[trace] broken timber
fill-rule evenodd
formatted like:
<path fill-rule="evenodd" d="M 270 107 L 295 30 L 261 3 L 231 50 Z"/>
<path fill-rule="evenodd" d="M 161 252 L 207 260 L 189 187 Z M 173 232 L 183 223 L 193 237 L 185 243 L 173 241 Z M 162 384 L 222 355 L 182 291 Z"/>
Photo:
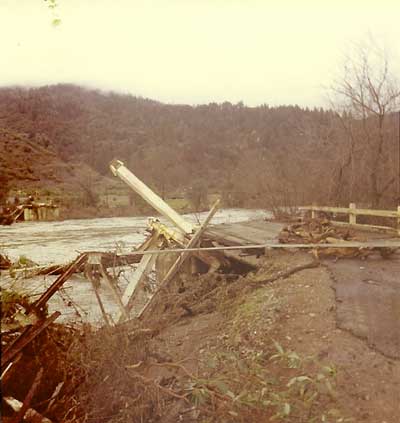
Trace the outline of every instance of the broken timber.
<path fill-rule="evenodd" d="M 13 343 L 9 345 L 2 355 L 1 360 L 1 368 L 5 367 L 12 359 L 14 357 L 45 329 L 48 326 L 52 323 L 60 316 L 61 312 L 55 311 L 50 317 L 43 321 L 38 322 L 36 325 L 26 327 L 16 339 Z"/>
<path fill-rule="evenodd" d="M 156 194 L 124 166 L 123 162 L 114 159 L 110 164 L 110 168 L 113 174 L 121 178 L 126 183 L 148 203 L 160 213 L 168 219 L 178 228 L 186 234 L 191 234 L 195 228 L 191 224 L 184 219 Z"/>
<path fill-rule="evenodd" d="M 130 309 L 135 298 L 135 294 L 146 275 L 153 266 L 155 256 L 166 254 L 181 254 L 159 283 L 156 291 L 139 314 L 141 318 L 149 308 L 157 295 L 177 273 L 186 259 L 190 254 L 205 263 L 209 271 L 214 271 L 230 262 L 251 265 L 247 260 L 233 253 L 246 251 L 254 255 L 262 254 L 269 248 L 309 248 L 313 250 L 339 248 L 355 249 L 400 248 L 400 243 L 395 244 L 361 243 L 346 242 L 322 244 L 318 243 L 305 243 L 289 244 L 272 242 L 284 226 L 278 223 L 254 222 L 236 225 L 225 224 L 218 227 L 206 228 L 208 221 L 203 224 L 198 232 L 193 236 L 194 227 L 175 211 L 126 168 L 122 162 L 115 160 L 109 165 L 113 174 L 119 177 L 167 219 L 174 224 L 174 228 L 167 227 L 157 220 L 151 219 L 149 225 L 152 232 L 165 241 L 164 246 L 171 247 L 166 249 L 154 248 L 152 238 L 147 239 L 145 247 L 130 254 L 142 256 L 140 264 L 137 269 L 137 273 L 129 284 L 123 296 L 123 304 Z M 201 245 L 196 238 L 200 232 L 204 239 Z"/>
<path fill-rule="evenodd" d="M 151 235 L 136 251 L 123 255 L 100 252 L 90 252 L 81 254 L 72 263 L 65 266 L 55 266 L 39 269 L 39 274 L 59 274 L 59 276 L 46 292 L 31 306 L 31 312 L 42 309 L 49 300 L 63 285 L 74 272 L 84 272 L 85 277 L 90 281 L 106 325 L 113 324 L 112 316 L 107 315 L 98 289 L 101 279 L 107 284 L 119 309 L 116 318 L 118 322 L 129 319 L 131 311 L 139 296 L 140 289 L 144 288 L 147 277 L 152 270 L 157 258 L 164 254 L 175 254 L 180 255 L 161 278 L 156 289 L 139 314 L 141 319 L 150 308 L 154 300 L 180 270 L 188 258 L 192 257 L 192 273 L 214 271 L 219 269 L 234 268 L 235 264 L 247 265 L 246 271 L 255 269 L 254 264 L 246 262 L 246 258 L 233 253 L 247 251 L 249 256 L 263 254 L 266 249 L 285 248 L 321 250 L 339 248 L 366 250 L 371 249 L 400 249 L 400 241 L 374 241 L 366 243 L 347 241 L 335 242 L 324 235 L 326 243 L 276 243 L 271 240 L 275 239 L 284 225 L 268 222 L 249 222 L 232 225 L 227 224 L 209 228 L 209 224 L 217 209 L 218 203 L 214 204 L 203 224 L 198 227 L 192 224 L 174 210 L 126 168 L 122 162 L 114 160 L 110 165 L 112 172 L 125 182 L 174 225 L 171 229 L 156 219 L 150 219 L 149 224 Z M 126 264 L 139 263 L 132 278 L 122 294 L 119 290 L 116 279 L 107 272 L 107 268 L 128 265 Z M 29 328 L 20 335 L 29 340 Z M 200 268 L 198 260 L 203 263 Z"/>
<path fill-rule="evenodd" d="M 149 248 L 160 247 L 165 242 L 160 242 L 160 239 L 165 241 L 168 246 L 172 241 L 179 246 L 185 249 L 197 246 L 201 236 L 212 217 L 216 212 L 219 202 L 216 203 L 205 221 L 193 236 L 196 227 L 187 221 L 174 210 L 124 166 L 122 162 L 117 160 L 113 160 L 110 165 L 112 173 L 120 178 L 126 183 L 138 194 L 166 218 L 175 225 L 174 229 L 167 227 L 156 220 L 150 220 L 149 225 L 153 235 L 145 244 L 145 247 L 135 253 L 141 253 L 145 251 Z M 126 315 L 126 311 L 131 309 L 135 294 L 144 279 L 153 267 L 155 260 L 156 254 L 152 254 L 149 258 L 143 256 L 133 278 L 129 283 L 123 295 L 122 302 L 125 308 L 125 312 L 121 309 L 118 317 L 120 322 Z M 195 252 L 196 257 L 206 264 L 209 269 L 217 269 L 221 266 L 223 259 L 218 260 L 214 257 L 207 253 L 201 252 Z M 181 254 L 169 271 L 166 277 L 172 278 L 181 267 L 189 254 Z M 165 278 L 161 281 L 160 286 L 165 282 Z M 162 251 L 158 249 L 154 251 Z"/>
<path fill-rule="evenodd" d="M 143 255 L 139 264 L 131 280 L 125 290 L 122 297 L 122 302 L 126 309 L 128 314 L 132 307 L 135 296 L 134 295 L 138 288 L 143 282 L 147 277 L 151 271 L 155 263 L 156 255 L 152 254 L 153 255 Z M 153 248 L 161 245 L 164 241 L 160 239 L 160 234 L 158 230 L 157 229 L 149 240 L 149 242 L 145 243 L 145 248 Z M 117 317 L 119 323 L 123 317 L 123 313 L 119 313 Z"/>
<path fill-rule="evenodd" d="M 12 423 L 18 423 L 22 421 L 29 408 L 34 395 L 41 381 L 43 374 L 43 368 L 40 368 L 40 369 L 35 378 L 33 383 L 28 392 L 28 393 L 19 409 L 17 412 L 16 416 L 12 419 Z"/>
<path fill-rule="evenodd" d="M 214 205 L 203 223 L 193 237 L 189 242 L 186 249 L 185 248 L 178 258 L 171 267 L 162 281 L 160 282 L 158 287 L 149 301 L 138 315 L 138 319 L 143 318 L 145 313 L 150 307 L 155 298 L 161 291 L 171 280 L 174 277 L 190 254 L 188 250 L 194 248 L 199 241 L 204 232 L 212 218 L 216 212 L 219 204 L 219 199 Z"/>

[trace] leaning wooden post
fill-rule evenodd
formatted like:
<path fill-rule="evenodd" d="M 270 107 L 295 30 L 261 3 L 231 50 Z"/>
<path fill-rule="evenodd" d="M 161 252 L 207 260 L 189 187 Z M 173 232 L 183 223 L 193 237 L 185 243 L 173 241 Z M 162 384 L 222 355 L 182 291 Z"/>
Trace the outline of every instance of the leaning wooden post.
<path fill-rule="evenodd" d="M 131 280 L 126 287 L 122 297 L 122 302 L 128 314 L 133 306 L 133 300 L 138 288 L 148 275 L 153 267 L 156 258 L 155 254 L 143 255 L 140 262 L 135 271 Z M 160 238 L 160 233 L 156 230 L 152 237 L 151 236 L 150 242 L 146 243 L 146 249 L 159 248 L 163 241 Z M 124 316 L 120 311 L 116 318 L 119 323 L 123 321 Z"/>
<path fill-rule="evenodd" d="M 41 367 L 39 371 L 36 375 L 33 383 L 29 390 L 27 395 L 24 400 L 21 407 L 17 413 L 14 418 L 10 419 L 12 423 L 18 423 L 22 421 L 23 421 L 24 417 L 28 410 L 35 394 L 41 381 L 43 374 L 43 368 Z"/>
<path fill-rule="evenodd" d="M 126 183 L 148 203 L 160 213 L 172 222 L 177 227 L 186 234 L 191 234 L 195 229 L 193 225 L 189 223 L 148 187 L 131 172 L 125 167 L 124 163 L 118 160 L 113 160 L 110 164 L 110 168 L 113 174 L 119 177 Z"/>
<path fill-rule="evenodd" d="M 349 224 L 351 225 L 355 225 L 356 223 L 356 214 L 352 211 L 356 209 L 356 204 L 354 203 L 350 203 L 349 206 L 350 209 L 349 214 Z"/>
<path fill-rule="evenodd" d="M 190 256 L 190 252 L 182 252 L 177 259 L 173 264 L 169 270 L 166 275 L 160 283 L 153 295 L 138 315 L 137 318 L 142 319 L 145 313 L 149 308 L 157 296 L 161 291 L 173 278 L 177 273 L 186 260 Z M 219 200 L 217 200 L 211 209 L 209 213 L 204 221 L 198 230 L 193 236 L 190 240 L 185 249 L 190 249 L 195 247 L 200 240 L 209 223 L 216 212 L 218 208 L 219 204 Z"/>
<path fill-rule="evenodd" d="M 89 254 L 88 258 L 88 262 L 85 267 L 84 272 L 85 277 L 91 282 L 95 295 L 101 311 L 102 316 L 107 326 L 111 326 L 110 322 L 107 316 L 107 314 L 103 304 L 99 293 L 98 286 L 97 287 L 98 282 L 99 281 L 95 280 L 94 275 L 92 271 L 93 269 L 93 265 L 97 267 L 99 260 L 95 259 L 94 264 L 93 261 L 93 254 Z"/>
<path fill-rule="evenodd" d="M 99 266 L 99 270 L 102 275 L 104 279 L 107 283 L 121 312 L 123 317 L 127 320 L 129 317 L 129 315 L 123 303 L 114 281 L 104 268 L 102 264 L 100 262 Z"/>

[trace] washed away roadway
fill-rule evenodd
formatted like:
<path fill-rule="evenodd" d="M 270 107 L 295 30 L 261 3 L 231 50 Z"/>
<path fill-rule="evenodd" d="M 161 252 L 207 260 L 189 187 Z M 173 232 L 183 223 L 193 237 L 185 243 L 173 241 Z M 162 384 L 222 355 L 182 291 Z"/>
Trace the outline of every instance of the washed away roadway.
<path fill-rule="evenodd" d="M 365 339 L 370 347 L 377 350 L 388 357 L 400 359 L 400 251 L 399 251 L 389 259 L 383 259 L 378 253 L 363 260 L 359 258 L 334 260 L 325 260 L 324 263 L 328 268 L 335 282 L 337 306 L 337 325 L 342 329 L 348 330 L 356 336 Z M 277 223 L 264 221 L 238 222 L 234 224 L 217 225 L 206 231 L 216 239 L 223 239 L 225 245 L 262 244 L 268 242 L 277 242 L 278 234 L 284 225 Z M 378 241 L 384 241 L 390 239 L 389 237 L 371 233 L 366 236 L 365 232 L 361 238 Z"/>
<path fill-rule="evenodd" d="M 377 350 L 388 357 L 400 359 L 400 256 L 397 252 L 391 259 L 382 259 L 380 255 L 369 257 L 363 261 L 359 259 L 344 259 L 336 262 L 330 261 L 325 262 L 330 271 L 335 283 L 337 306 L 337 323 L 340 328 L 348 330 L 355 335 L 366 340 L 370 347 Z"/>

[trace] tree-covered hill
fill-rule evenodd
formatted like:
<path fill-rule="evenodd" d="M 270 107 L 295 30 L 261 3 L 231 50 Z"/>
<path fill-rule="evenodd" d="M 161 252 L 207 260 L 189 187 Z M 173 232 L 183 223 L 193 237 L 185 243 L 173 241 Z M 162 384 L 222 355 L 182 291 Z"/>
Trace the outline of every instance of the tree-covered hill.
<path fill-rule="evenodd" d="M 9 178 L 9 185 L 21 186 L 32 178 L 59 183 L 85 176 L 87 172 L 79 172 L 82 163 L 91 170 L 93 179 L 109 176 L 108 164 L 113 157 L 122 160 L 136 174 L 163 195 L 174 196 L 201 190 L 221 194 L 229 205 L 266 206 L 309 202 L 334 203 L 353 201 L 369 201 L 368 187 L 362 190 L 349 189 L 347 160 L 349 135 L 342 123 L 352 118 L 348 116 L 339 116 L 332 111 L 303 109 L 297 106 L 270 107 L 266 105 L 251 108 L 240 104 L 223 103 L 194 106 L 165 104 L 133 96 L 92 90 L 66 84 L 36 88 L 9 87 L 0 89 L 0 139 L 2 151 L 1 166 Z M 394 186 L 382 195 L 382 202 L 393 202 Z M 396 147 L 392 139 L 388 143 L 388 155 Z M 14 171 L 17 150 L 19 172 Z M 395 165 L 388 160 L 387 171 Z"/>

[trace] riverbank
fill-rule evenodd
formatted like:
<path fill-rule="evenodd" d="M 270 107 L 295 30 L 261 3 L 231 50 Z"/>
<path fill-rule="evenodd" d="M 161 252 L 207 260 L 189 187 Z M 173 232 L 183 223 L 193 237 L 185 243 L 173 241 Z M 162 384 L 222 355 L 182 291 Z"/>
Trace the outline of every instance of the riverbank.
<path fill-rule="evenodd" d="M 36 396 L 31 405 L 55 422 L 109 421 L 220 422 L 276 421 L 280 422 L 317 421 L 335 422 L 396 423 L 398 414 L 400 374 L 400 362 L 372 348 L 365 340 L 338 325 L 337 283 L 324 265 L 295 272 L 285 279 L 278 276 L 312 261 L 311 255 L 304 253 L 272 252 L 257 259 L 258 272 L 240 276 L 217 274 L 194 276 L 178 275 L 168 294 L 157 303 L 151 316 L 143 321 L 133 320 L 113 328 L 94 329 L 88 326 L 72 329 L 56 325 L 31 347 L 26 359 L 37 358 L 24 377 L 24 389 L 14 387 L 13 395 L 26 393 L 39 367 L 54 363 L 55 368 L 48 369 L 49 383 Z M 19 380 L 26 363 L 23 359 L 9 374 L 9 380 Z M 51 407 L 45 399 L 60 383 L 64 383 Z M 388 260 L 386 266 L 389 273 L 392 260 Z M 353 266 L 360 266 L 361 261 L 353 261 Z M 3 393 L 10 387 L 5 382 Z"/>
<path fill-rule="evenodd" d="M 23 401 L 35 379 L 41 375 L 48 383 L 37 382 L 38 389 L 31 403 L 33 409 L 55 422 L 119 421 L 206 422 L 338 422 L 395 423 L 398 415 L 400 376 L 398 307 L 400 296 L 398 251 L 381 255 L 377 249 L 367 249 L 368 254 L 347 256 L 336 250 L 335 260 L 296 249 L 265 250 L 253 249 L 240 256 L 235 265 L 209 269 L 209 273 L 199 274 L 200 267 L 184 266 L 162 290 L 151 277 L 144 281 L 132 311 L 134 317 L 152 297 L 151 307 L 138 318 L 108 326 L 113 319 L 117 323 L 120 310 L 106 282 L 113 278 L 117 290 L 123 293 L 135 270 L 131 265 L 113 265 L 103 278 L 96 277 L 95 271 L 104 268 L 98 254 L 86 255 L 85 277 L 76 272 L 39 311 L 57 317 L 58 324 L 53 323 L 31 342 L 8 371 L 2 387 L 7 394 Z M 128 251 L 144 240 L 147 217 L 25 223 L 8 229 L 0 234 L 5 250 L 18 255 L 28 247 L 43 263 L 74 259 L 82 251 L 110 251 L 115 239 L 125 240 L 114 247 L 115 252 Z M 2 286 L 6 278 L 13 288 L 33 290 L 20 304 L 24 309 L 29 299 L 41 298 L 54 281 L 55 276 L 25 278 L 11 273 L 1 275 Z M 239 222 L 265 215 L 263 211 L 222 210 L 215 215 L 214 223 Z M 255 238 L 257 222 L 248 222 L 213 230 L 232 240 L 233 235 Z M 7 322 L 9 330 L 3 340 L 2 349 L 10 344 L 19 330 L 21 313 L 17 313 L 18 318 Z M 291 231 L 281 231 L 264 220 L 263 236 L 276 239 Z M 164 281 L 162 262 L 156 262 L 157 281 Z M 185 217 L 192 222 L 204 221 L 204 215 L 190 215 Z M 23 325 L 29 313 L 22 312 Z M 310 223 L 305 222 L 301 230 L 305 231 Z M 6 418 L 13 413 L 6 407 Z M 101 296 L 102 306 L 95 302 Z"/>

